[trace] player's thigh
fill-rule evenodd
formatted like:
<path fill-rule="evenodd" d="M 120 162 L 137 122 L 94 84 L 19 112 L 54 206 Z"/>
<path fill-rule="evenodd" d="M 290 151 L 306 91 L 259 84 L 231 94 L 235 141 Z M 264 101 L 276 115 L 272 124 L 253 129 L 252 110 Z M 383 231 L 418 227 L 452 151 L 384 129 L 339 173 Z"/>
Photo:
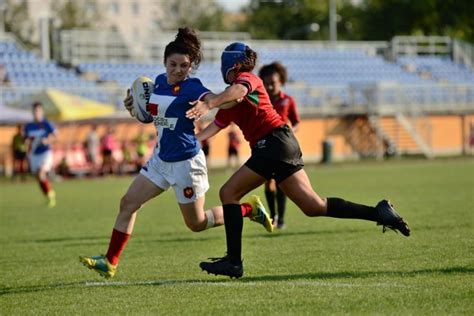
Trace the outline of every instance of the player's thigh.
<path fill-rule="evenodd" d="M 308 216 L 315 216 L 324 215 L 326 212 L 326 203 L 313 189 L 309 179 L 305 171 L 301 169 L 278 184 L 279 186 L 288 197 Z"/>
<path fill-rule="evenodd" d="M 48 151 L 44 153 L 40 164 L 40 172 L 44 172 L 45 173 L 50 172 L 53 166 L 53 156 L 51 151 Z"/>
<path fill-rule="evenodd" d="M 220 191 L 220 197 L 223 204 L 238 203 L 243 196 L 252 190 L 264 183 L 265 178 L 260 175 L 244 165 L 238 169 L 229 179 L 222 187 Z"/>
<path fill-rule="evenodd" d="M 122 199 L 122 203 L 125 204 L 135 206 L 140 206 L 149 200 L 164 192 L 164 190 L 158 186 L 145 176 L 139 173 L 132 182 L 129 187 L 126 193 Z"/>
<path fill-rule="evenodd" d="M 29 159 L 30 170 L 33 174 L 37 174 L 40 170 L 42 165 L 45 158 L 44 154 L 30 154 Z"/>
<path fill-rule="evenodd" d="M 172 185 L 178 203 L 183 204 L 189 204 L 204 196 L 209 188 L 209 186 L 206 163 L 205 156 L 201 150 L 199 154 L 192 158 L 178 163 L 174 163 L 171 169 L 168 173 L 167 178 Z"/>

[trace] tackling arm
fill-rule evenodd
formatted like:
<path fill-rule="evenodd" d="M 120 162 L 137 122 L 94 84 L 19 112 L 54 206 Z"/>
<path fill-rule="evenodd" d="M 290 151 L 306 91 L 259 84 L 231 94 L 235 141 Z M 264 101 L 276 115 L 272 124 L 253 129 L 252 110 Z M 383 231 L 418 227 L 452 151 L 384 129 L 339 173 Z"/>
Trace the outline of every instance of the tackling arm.
<path fill-rule="evenodd" d="M 210 94 L 205 97 L 203 101 L 198 100 L 190 103 L 195 106 L 186 112 L 186 117 L 192 119 L 198 120 L 210 110 L 217 107 L 222 108 L 230 108 L 241 102 L 243 98 L 247 95 L 248 91 L 247 87 L 241 84 L 234 84 L 219 94 L 216 95 Z"/>
<path fill-rule="evenodd" d="M 208 126 L 198 133 L 196 135 L 196 139 L 197 137 L 198 141 L 202 141 L 212 137 L 222 130 L 221 128 L 217 126 L 213 121 L 212 123 L 208 125 Z"/>

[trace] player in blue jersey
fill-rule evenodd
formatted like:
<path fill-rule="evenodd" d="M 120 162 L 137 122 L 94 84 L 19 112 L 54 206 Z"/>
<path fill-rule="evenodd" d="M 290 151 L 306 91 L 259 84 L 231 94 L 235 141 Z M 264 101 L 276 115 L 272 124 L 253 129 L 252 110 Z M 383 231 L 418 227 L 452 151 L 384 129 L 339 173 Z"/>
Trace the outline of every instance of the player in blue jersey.
<path fill-rule="evenodd" d="M 148 109 L 153 117 L 158 136 L 157 143 L 152 156 L 134 180 L 121 200 L 119 213 L 116 220 L 106 256 L 80 257 L 80 261 L 89 268 L 108 278 L 115 275 L 120 255 L 132 233 L 138 209 L 149 200 L 166 191 L 169 187 L 173 187 L 177 201 L 186 225 L 192 232 L 199 232 L 215 226 L 223 225 L 224 221 L 222 205 L 205 210 L 205 193 L 209 188 L 205 156 L 195 135 L 194 120 L 186 118 L 186 111 L 190 109 L 190 102 L 196 100 L 205 100 L 213 95 L 198 79 L 189 77 L 193 69 L 197 68 L 202 58 L 201 45 L 196 33 L 191 28 L 180 28 L 175 40 L 166 45 L 164 56 L 165 73 L 157 76 L 153 93 L 150 97 Z M 241 214 L 263 225 L 268 231 L 272 231 L 271 221 L 259 199 L 253 196 L 249 202 L 240 204 Z M 123 104 L 131 112 L 132 98 L 129 93 Z"/>
<path fill-rule="evenodd" d="M 42 104 L 38 102 L 35 102 L 32 107 L 34 120 L 25 126 L 25 136 L 29 150 L 29 160 L 31 172 L 36 176 L 42 191 L 47 198 L 48 207 L 54 207 L 56 204 L 56 195 L 48 179 L 48 172 L 52 169 L 53 159 L 51 150 L 51 146 L 56 134 L 56 129 L 49 121 L 45 119 Z"/>

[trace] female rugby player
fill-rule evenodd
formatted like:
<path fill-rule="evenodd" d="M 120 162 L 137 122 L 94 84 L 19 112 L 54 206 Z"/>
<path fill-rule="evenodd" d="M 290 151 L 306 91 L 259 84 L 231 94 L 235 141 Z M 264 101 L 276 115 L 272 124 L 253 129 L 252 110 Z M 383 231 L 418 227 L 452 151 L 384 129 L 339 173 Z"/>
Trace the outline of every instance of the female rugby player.
<path fill-rule="evenodd" d="M 339 198 L 321 198 L 313 189 L 306 173 L 303 168 L 302 154 L 298 142 L 289 128 L 274 109 L 261 79 L 252 73 L 256 63 L 257 55 L 251 48 L 242 43 L 233 43 L 226 47 L 221 56 L 221 70 L 224 81 L 231 86 L 224 91 L 213 97 L 193 102 L 194 107 L 187 112 L 187 118 L 198 119 L 211 109 L 227 102 L 234 102 L 233 106 L 218 110 L 214 122 L 196 136 L 200 140 L 209 138 L 233 122 L 240 127 L 245 138 L 251 146 L 251 156 L 244 165 L 233 174 L 220 190 L 220 197 L 224 210 L 224 219 L 227 243 L 227 256 L 208 262 L 201 262 L 200 267 L 209 273 L 240 278 L 243 274 L 241 254 L 241 242 L 243 221 L 239 203 L 243 196 L 272 177 L 287 196 L 308 216 L 326 216 L 340 218 L 362 219 L 376 222 L 384 227 L 400 231 L 404 236 L 409 236 L 410 230 L 406 222 L 398 215 L 390 202 L 382 199 L 375 207 L 358 204 Z"/>
<path fill-rule="evenodd" d="M 259 70 L 259 76 L 262 80 L 265 88 L 270 98 L 271 103 L 276 111 L 281 117 L 283 121 L 287 124 L 291 123 L 292 132 L 296 132 L 299 126 L 300 119 L 298 113 L 296 103 L 293 97 L 285 93 L 282 89 L 288 79 L 287 69 L 280 62 L 273 62 L 273 63 L 265 65 Z M 286 210 L 286 196 L 280 187 L 277 186 L 274 179 L 271 179 L 265 182 L 265 194 L 271 217 L 273 226 L 279 229 L 285 228 L 284 217 Z M 275 201 L 276 203 L 276 211 L 275 208 Z"/>
<path fill-rule="evenodd" d="M 51 170 L 53 166 L 53 157 L 51 149 L 51 145 L 56 137 L 56 128 L 45 118 L 42 103 L 36 102 L 32 104 L 33 117 L 34 117 L 33 121 L 25 125 L 25 135 L 29 156 L 30 171 L 34 174 L 38 182 L 43 193 L 47 199 L 47 206 L 51 208 L 56 205 L 56 194 L 48 178 L 48 174 Z"/>
<path fill-rule="evenodd" d="M 202 85 L 199 79 L 189 77 L 192 70 L 197 68 L 202 58 L 201 45 L 196 33 L 191 28 L 180 28 L 175 40 L 166 45 L 164 56 L 165 73 L 157 76 L 153 93 L 150 97 L 149 106 L 158 135 L 157 143 L 152 156 L 131 184 L 120 202 L 120 207 L 106 256 L 80 257 L 80 261 L 89 268 L 108 278 L 115 275 L 120 255 L 132 233 L 138 211 L 143 204 L 167 190 L 170 186 L 174 188 L 175 195 L 186 225 L 193 233 L 224 224 L 222 205 L 204 211 L 205 193 L 209 189 L 205 156 L 195 135 L 193 120 L 186 118 L 185 113 L 190 107 L 189 102 L 196 99 L 207 100 L 211 95 L 210 91 Z M 258 197 L 252 196 L 250 202 L 239 205 L 241 215 L 261 224 L 270 232 L 272 231 L 271 221 Z M 125 107 L 131 112 L 133 99 L 127 91 L 128 96 L 124 101 Z"/>

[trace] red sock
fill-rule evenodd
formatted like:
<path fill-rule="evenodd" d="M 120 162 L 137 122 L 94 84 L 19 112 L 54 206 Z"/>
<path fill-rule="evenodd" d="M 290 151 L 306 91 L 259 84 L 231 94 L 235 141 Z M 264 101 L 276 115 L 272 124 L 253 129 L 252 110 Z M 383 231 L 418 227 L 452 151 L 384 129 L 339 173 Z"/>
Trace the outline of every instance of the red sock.
<path fill-rule="evenodd" d="M 252 210 L 252 206 L 248 203 L 242 203 L 241 206 L 242 215 L 243 217 L 247 217 L 251 214 Z"/>
<path fill-rule="evenodd" d="M 42 191 L 46 196 L 48 193 L 51 189 L 49 181 L 47 179 L 45 180 L 39 180 L 39 183 Z"/>
<path fill-rule="evenodd" d="M 131 235 L 126 233 L 121 232 L 115 229 L 113 229 L 113 230 L 108 250 L 106 256 L 110 263 L 114 265 L 118 265 L 119 257 L 124 249 L 127 242 L 130 238 Z"/>

